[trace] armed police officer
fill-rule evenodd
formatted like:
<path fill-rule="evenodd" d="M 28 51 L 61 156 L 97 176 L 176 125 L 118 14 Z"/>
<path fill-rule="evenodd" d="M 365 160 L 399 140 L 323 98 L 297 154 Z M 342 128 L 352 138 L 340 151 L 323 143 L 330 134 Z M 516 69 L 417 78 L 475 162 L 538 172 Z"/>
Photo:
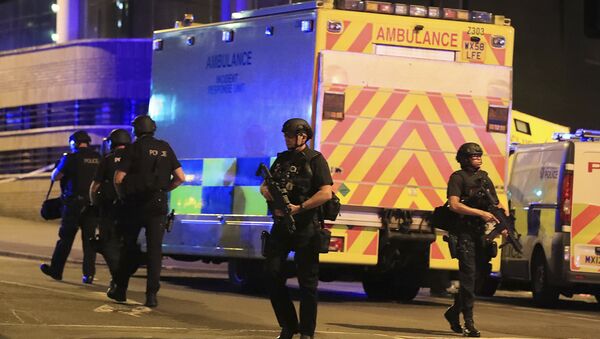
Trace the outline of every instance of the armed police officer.
<path fill-rule="evenodd" d="M 121 129 L 113 129 L 106 139 L 109 147 L 110 151 L 101 161 L 96 173 L 95 177 L 90 187 L 90 201 L 99 209 L 100 221 L 99 223 L 100 247 L 99 251 L 103 256 L 108 266 L 112 278 L 111 283 L 111 287 L 113 287 L 119 261 L 122 233 L 117 225 L 118 216 L 122 216 L 125 212 L 122 205 L 118 199 L 113 183 L 115 171 L 121 158 L 115 156 L 116 152 L 124 150 L 127 145 L 131 144 L 131 137 L 128 131 Z"/>
<path fill-rule="evenodd" d="M 59 239 L 56 244 L 50 265 L 44 263 L 39 267 L 43 273 L 57 280 L 62 280 L 63 271 L 68 256 L 71 250 L 76 233 L 80 227 L 84 255 L 83 262 L 83 283 L 91 284 L 94 280 L 96 253 L 91 242 L 92 237 L 94 236 L 97 218 L 91 213 L 88 207 L 90 202 L 88 191 L 101 158 L 100 154 L 90 147 L 91 139 L 87 132 L 80 130 L 73 133 L 69 138 L 71 153 L 63 155 L 58 164 L 51 174 L 51 181 L 60 180 L 61 198 L 63 202 L 62 219 L 59 231 Z"/>
<path fill-rule="evenodd" d="M 495 243 L 489 243 L 484 239 L 485 229 L 485 224 L 489 222 L 498 223 L 497 219 L 490 212 L 486 211 L 481 197 L 476 196 L 480 192 L 483 184 L 497 200 L 496 192 L 493 185 L 486 172 L 481 170 L 483 150 L 477 143 L 465 143 L 459 147 L 455 160 L 460 163 L 461 169 L 453 173 L 449 179 L 447 193 L 450 210 L 461 215 L 458 224 L 451 230 L 451 234 L 459 239 L 456 244 L 459 266 L 459 293 L 455 295 L 454 303 L 444 314 L 453 331 L 469 337 L 479 337 L 480 333 L 474 326 L 473 310 L 475 295 L 475 283 L 477 271 L 484 271 L 489 273 L 489 261 L 491 257 L 489 253 L 490 246 L 495 246 Z M 459 316 L 461 312 L 463 315 L 465 328 L 461 328 Z"/>
<path fill-rule="evenodd" d="M 117 194 L 123 202 L 127 213 L 119 223 L 123 225 L 124 239 L 115 281 L 116 286 L 107 292 L 108 297 L 120 302 L 126 301 L 126 293 L 130 277 L 137 263 L 137 239 L 141 228 L 145 228 L 147 248 L 147 274 L 146 297 L 145 305 L 149 307 L 157 307 L 157 294 L 160 287 L 159 283 L 162 258 L 162 251 L 161 247 L 168 214 L 167 192 L 171 191 L 184 182 L 185 178 L 181 165 L 171 147 L 167 142 L 154 138 L 156 123 L 148 115 L 139 115 L 132 121 L 136 140 L 131 146 L 116 152 L 115 157 L 120 159 L 115 172 L 114 181 Z"/>
<path fill-rule="evenodd" d="M 319 262 L 319 228 L 318 207 L 332 198 L 332 180 L 327 162 L 321 153 L 309 148 L 305 143 L 313 137 L 313 132 L 309 124 L 304 119 L 294 118 L 285 122 L 282 129 L 288 151 L 279 153 L 271 168 L 273 178 L 286 188 L 290 203 L 287 207 L 287 212 L 293 216 L 293 222 L 284 216 L 285 212 L 279 209 L 272 210 L 274 222 L 265 252 L 271 302 L 278 322 L 282 329 L 278 339 L 292 338 L 294 334 L 299 332 L 302 338 L 312 338 L 315 332 L 317 311 L 317 293 Z M 284 268 L 289 251 L 295 251 L 294 259 L 300 288 L 300 315 L 299 320 L 286 285 L 286 273 Z M 264 182 L 259 189 L 268 202 L 274 200 Z"/>

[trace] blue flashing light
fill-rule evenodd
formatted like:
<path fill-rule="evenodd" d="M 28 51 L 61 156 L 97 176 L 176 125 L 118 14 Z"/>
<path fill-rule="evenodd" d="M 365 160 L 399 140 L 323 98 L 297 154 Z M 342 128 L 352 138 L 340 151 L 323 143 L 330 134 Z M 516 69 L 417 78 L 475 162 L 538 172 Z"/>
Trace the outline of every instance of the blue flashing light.
<path fill-rule="evenodd" d="M 272 36 L 274 33 L 274 27 L 272 26 L 267 26 L 265 30 L 265 35 L 270 36 Z"/>
<path fill-rule="evenodd" d="M 301 31 L 304 32 L 312 32 L 313 30 L 313 20 L 302 20 L 301 23 Z"/>

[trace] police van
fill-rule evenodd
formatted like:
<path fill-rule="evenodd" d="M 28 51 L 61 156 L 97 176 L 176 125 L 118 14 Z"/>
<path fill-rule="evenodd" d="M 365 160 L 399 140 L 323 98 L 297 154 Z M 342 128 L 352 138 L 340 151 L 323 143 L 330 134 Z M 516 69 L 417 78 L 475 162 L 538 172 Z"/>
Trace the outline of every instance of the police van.
<path fill-rule="evenodd" d="M 512 161 L 512 168 L 507 188 L 510 208 L 515 212 L 515 228 L 521 235 L 523 254 L 518 253 L 510 246 L 503 248 L 501 262 L 501 276 L 503 282 L 521 283 L 530 286 L 535 304 L 542 306 L 551 306 L 557 301 L 560 294 L 571 297 L 574 293 L 592 293 L 600 302 L 600 197 L 597 186 L 600 178 L 600 131 L 578 130 L 575 134 L 555 133 L 558 142 L 516 146 Z"/>

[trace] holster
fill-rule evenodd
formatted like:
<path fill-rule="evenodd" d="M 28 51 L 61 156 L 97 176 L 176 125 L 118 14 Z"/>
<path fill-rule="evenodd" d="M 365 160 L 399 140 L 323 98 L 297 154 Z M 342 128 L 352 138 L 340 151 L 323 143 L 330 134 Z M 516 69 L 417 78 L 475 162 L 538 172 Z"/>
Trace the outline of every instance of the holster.
<path fill-rule="evenodd" d="M 318 231 L 319 239 L 319 253 L 327 253 L 329 252 L 329 248 L 331 237 L 331 233 L 328 229 L 322 228 L 321 227 Z"/>
<path fill-rule="evenodd" d="M 262 256 L 266 258 L 271 251 L 272 249 L 271 240 L 270 242 L 271 234 L 267 231 L 262 231 L 261 234 L 261 252 Z"/>
<path fill-rule="evenodd" d="M 489 257 L 490 258 L 494 258 L 497 256 L 498 252 L 498 246 L 496 242 L 497 241 L 489 241 L 485 240 L 485 246 L 486 252 Z"/>
<path fill-rule="evenodd" d="M 452 259 L 453 258 L 457 258 L 458 256 L 458 236 L 454 234 L 449 233 L 448 235 L 443 235 L 443 240 L 447 242 L 448 243 L 449 251 Z"/>

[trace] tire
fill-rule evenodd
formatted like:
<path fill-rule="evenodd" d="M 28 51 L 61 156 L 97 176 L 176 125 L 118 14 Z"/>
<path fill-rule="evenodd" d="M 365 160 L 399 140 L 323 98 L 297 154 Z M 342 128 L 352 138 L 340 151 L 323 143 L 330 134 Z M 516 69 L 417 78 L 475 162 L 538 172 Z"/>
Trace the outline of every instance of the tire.
<path fill-rule="evenodd" d="M 536 306 L 547 308 L 555 307 L 559 297 L 559 292 L 557 288 L 551 286 L 548 277 L 548 267 L 545 258 L 541 255 L 535 255 L 532 264 L 532 270 L 531 289 L 533 296 L 533 301 Z"/>
<path fill-rule="evenodd" d="M 390 282 L 391 278 L 389 274 L 372 273 L 366 272 L 362 280 L 363 288 L 368 298 L 372 300 L 388 300 L 390 297 L 391 284 Z"/>
<path fill-rule="evenodd" d="M 495 293 L 499 284 L 499 280 L 491 276 L 491 264 L 487 264 L 485 267 L 479 268 L 480 270 L 477 275 L 475 283 L 475 294 L 479 296 L 488 297 L 492 297 Z"/>
<path fill-rule="evenodd" d="M 489 276 L 482 277 L 476 281 L 476 286 L 475 284 L 476 289 L 475 291 L 476 295 L 481 296 L 488 297 L 492 297 L 495 293 L 499 284 L 499 280 L 488 275 Z"/>
<path fill-rule="evenodd" d="M 417 296 L 420 289 L 419 280 L 409 275 L 403 275 L 398 272 L 388 272 L 386 273 L 372 273 L 363 277 L 363 288 L 369 299 L 374 300 L 395 300 L 401 302 L 410 302 Z"/>
<path fill-rule="evenodd" d="M 420 289 L 419 283 L 412 281 L 405 281 L 400 284 L 395 291 L 395 300 L 402 302 L 409 302 L 413 300 L 417 296 Z"/>
<path fill-rule="evenodd" d="M 264 280 L 263 268 L 262 261 L 256 260 L 234 259 L 228 261 L 228 275 L 230 283 L 240 291 L 249 292 L 264 292 L 266 284 Z"/>

